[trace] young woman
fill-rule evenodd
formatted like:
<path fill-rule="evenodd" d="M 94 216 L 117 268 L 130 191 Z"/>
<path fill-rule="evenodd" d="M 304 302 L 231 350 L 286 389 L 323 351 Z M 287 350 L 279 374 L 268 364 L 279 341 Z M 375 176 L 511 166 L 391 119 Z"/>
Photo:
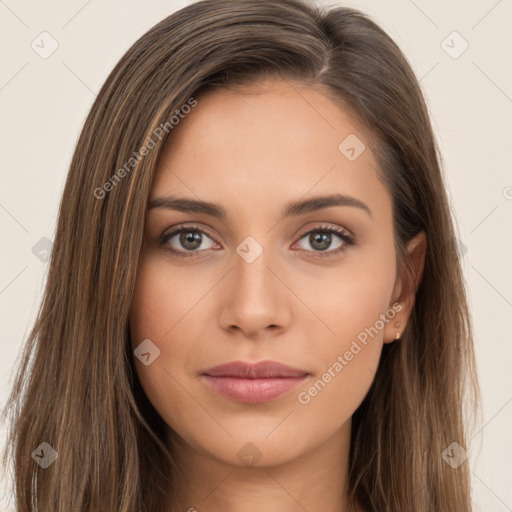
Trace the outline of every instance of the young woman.
<path fill-rule="evenodd" d="M 12 459 L 17 511 L 210 511 L 468 512 L 472 510 L 464 417 L 465 397 L 472 412 L 478 404 L 471 326 L 451 214 L 430 121 L 420 88 L 403 54 L 386 33 L 361 12 L 341 7 L 323 11 L 298 0 L 205 0 L 173 13 L 142 36 L 117 64 L 96 99 L 76 147 L 62 199 L 44 301 L 28 342 L 8 407 L 11 429 L 5 460 Z"/>

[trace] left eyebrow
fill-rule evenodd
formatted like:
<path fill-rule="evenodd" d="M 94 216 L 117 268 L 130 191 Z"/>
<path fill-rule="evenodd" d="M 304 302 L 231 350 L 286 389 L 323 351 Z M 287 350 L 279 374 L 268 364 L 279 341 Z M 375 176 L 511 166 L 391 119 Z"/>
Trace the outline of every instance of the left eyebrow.
<path fill-rule="evenodd" d="M 292 201 L 285 206 L 281 214 L 281 219 L 290 216 L 296 216 L 316 211 L 335 206 L 346 206 L 359 208 L 367 212 L 371 218 L 372 213 L 369 207 L 364 203 L 358 199 L 352 196 L 343 194 L 333 194 L 325 196 L 318 196 L 305 200 Z M 155 198 L 149 203 L 148 210 L 156 208 L 162 208 L 171 209 L 183 212 L 199 213 L 209 215 L 219 219 L 227 219 L 227 211 L 219 205 L 212 203 L 193 199 L 171 196 Z"/>
<path fill-rule="evenodd" d="M 295 201 L 287 204 L 282 213 L 282 218 L 289 216 L 295 216 L 335 206 L 346 206 L 359 208 L 365 211 L 372 217 L 372 213 L 369 207 L 362 201 L 352 196 L 344 194 L 335 194 L 331 195 L 314 197 L 310 199 Z"/>

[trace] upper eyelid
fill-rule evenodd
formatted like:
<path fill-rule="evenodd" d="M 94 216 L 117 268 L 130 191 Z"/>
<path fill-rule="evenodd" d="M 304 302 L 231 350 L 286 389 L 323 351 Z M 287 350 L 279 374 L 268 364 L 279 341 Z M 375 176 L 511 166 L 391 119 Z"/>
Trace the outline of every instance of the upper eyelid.
<path fill-rule="evenodd" d="M 326 221 L 316 221 L 316 223 L 311 224 L 302 231 L 302 235 L 306 234 L 311 230 L 334 229 L 346 231 L 347 233 L 352 234 L 352 232 L 347 228 L 343 226 L 334 224 Z M 194 230 L 203 231 L 210 236 L 209 232 L 209 228 L 203 228 L 200 224 L 196 223 L 192 223 L 191 225 L 184 225 L 187 223 L 181 223 L 165 230 L 164 229 L 163 235 L 166 235 L 182 229 L 187 229 Z"/>
<path fill-rule="evenodd" d="M 180 224 L 164 231 L 160 238 L 167 238 L 171 236 L 174 236 L 182 231 L 188 230 L 193 231 L 199 231 L 207 235 L 211 239 L 215 241 L 214 237 L 210 234 L 208 230 L 202 227 L 194 225 L 189 225 L 191 226 L 185 225 Z"/>

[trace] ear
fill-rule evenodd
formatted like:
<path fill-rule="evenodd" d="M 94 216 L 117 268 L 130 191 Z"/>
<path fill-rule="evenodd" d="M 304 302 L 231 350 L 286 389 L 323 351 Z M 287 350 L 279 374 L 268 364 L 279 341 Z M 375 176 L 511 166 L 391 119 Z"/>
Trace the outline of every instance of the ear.
<path fill-rule="evenodd" d="M 402 334 L 408 321 L 414 305 L 416 291 L 422 279 L 427 245 L 427 238 L 425 232 L 421 231 L 412 239 L 408 242 L 407 247 L 410 262 L 409 263 L 410 273 L 404 270 L 397 278 L 393 292 L 394 299 L 391 304 L 399 303 L 401 307 L 400 311 L 397 307 L 393 308 L 397 313 L 394 318 L 387 323 L 384 332 L 384 343 L 390 343 L 395 341 L 397 334 Z"/>

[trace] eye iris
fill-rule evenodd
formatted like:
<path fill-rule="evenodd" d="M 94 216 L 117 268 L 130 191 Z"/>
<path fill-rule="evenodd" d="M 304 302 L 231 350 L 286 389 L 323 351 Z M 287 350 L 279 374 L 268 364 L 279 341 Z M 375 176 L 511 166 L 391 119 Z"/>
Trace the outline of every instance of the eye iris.
<path fill-rule="evenodd" d="M 330 246 L 331 242 L 331 234 L 329 233 L 320 233 L 316 232 L 318 233 L 312 234 L 310 236 L 310 242 L 312 247 L 318 250 L 322 250 L 326 249 Z M 315 246 L 316 242 L 320 242 L 319 246 Z"/>
<path fill-rule="evenodd" d="M 196 231 L 183 231 L 180 235 L 180 242 L 184 248 L 191 250 L 195 250 L 200 246 L 202 237 L 200 233 Z"/>

